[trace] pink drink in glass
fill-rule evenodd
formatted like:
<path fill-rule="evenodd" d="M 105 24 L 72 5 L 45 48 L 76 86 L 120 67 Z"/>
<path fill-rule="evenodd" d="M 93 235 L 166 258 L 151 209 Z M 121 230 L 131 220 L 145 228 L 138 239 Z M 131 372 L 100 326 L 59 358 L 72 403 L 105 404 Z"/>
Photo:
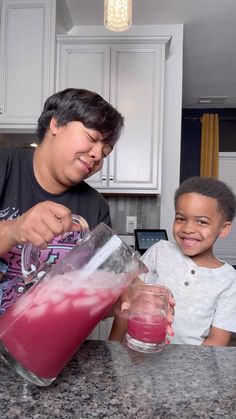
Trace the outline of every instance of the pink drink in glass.
<path fill-rule="evenodd" d="M 62 275 L 56 275 L 48 281 L 42 281 L 28 290 L 0 319 L 0 336 L 1 342 L 14 359 L 26 369 L 41 378 L 55 378 L 75 353 L 93 329 L 115 302 L 127 284 L 127 277 L 123 274 L 118 275 L 110 272 L 98 271 L 88 277 L 81 280 L 79 270 Z"/>
<path fill-rule="evenodd" d="M 165 340 L 167 323 L 166 318 L 157 314 L 152 315 L 148 317 L 149 318 L 135 315 L 130 317 L 128 323 L 128 327 L 127 331 L 128 335 L 134 339 L 144 342 L 149 343 L 160 343 Z"/>

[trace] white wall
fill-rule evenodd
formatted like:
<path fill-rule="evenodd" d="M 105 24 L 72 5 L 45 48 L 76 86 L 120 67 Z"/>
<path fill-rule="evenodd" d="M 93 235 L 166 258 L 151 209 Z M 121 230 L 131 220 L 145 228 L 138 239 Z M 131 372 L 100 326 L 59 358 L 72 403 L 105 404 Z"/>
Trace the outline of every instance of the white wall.
<path fill-rule="evenodd" d="M 224 261 L 230 263 L 228 264 L 236 265 L 236 219 L 234 219 L 231 231 L 229 235 L 225 239 L 218 238 L 215 244 L 214 249 L 216 256 L 217 256 Z M 219 152 L 219 179 L 221 180 L 230 186 L 236 195 L 236 152 Z"/>

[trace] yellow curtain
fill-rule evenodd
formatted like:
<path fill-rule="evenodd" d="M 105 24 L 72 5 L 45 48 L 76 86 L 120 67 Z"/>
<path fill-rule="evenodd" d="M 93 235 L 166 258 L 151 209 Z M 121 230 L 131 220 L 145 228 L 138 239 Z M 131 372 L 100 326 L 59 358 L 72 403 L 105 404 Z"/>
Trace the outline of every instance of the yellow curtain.
<path fill-rule="evenodd" d="M 218 178 L 219 153 L 219 119 L 218 114 L 203 114 L 201 121 L 202 125 L 201 138 L 201 151 L 200 172 L 200 176 Z"/>

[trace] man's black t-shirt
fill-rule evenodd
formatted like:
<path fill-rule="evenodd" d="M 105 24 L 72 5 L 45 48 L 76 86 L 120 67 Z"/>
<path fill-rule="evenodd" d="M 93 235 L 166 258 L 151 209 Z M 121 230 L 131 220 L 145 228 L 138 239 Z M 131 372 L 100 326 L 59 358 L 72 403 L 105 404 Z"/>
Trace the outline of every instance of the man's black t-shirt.
<path fill-rule="evenodd" d="M 102 221 L 110 226 L 110 218 L 108 205 L 104 198 L 94 189 L 84 181 L 72 187 L 67 191 L 58 195 L 52 194 L 44 190 L 38 183 L 35 177 L 33 169 L 33 150 L 25 149 L 14 148 L 10 149 L 4 149 L 0 150 L 0 220 L 13 219 L 25 212 L 36 204 L 48 200 L 64 205 L 70 208 L 72 213 L 80 215 L 86 219 L 92 230 L 96 225 Z"/>
<path fill-rule="evenodd" d="M 104 198 L 94 189 L 84 181 L 72 187 L 67 191 L 58 195 L 52 194 L 44 190 L 38 183 L 35 177 L 33 169 L 33 150 L 16 148 L 0 149 L 0 221 L 12 219 L 13 220 L 25 212 L 38 203 L 49 200 L 66 206 L 71 209 L 73 214 L 77 214 L 85 218 L 91 230 L 101 222 L 111 225 L 108 205 Z M 22 246 L 18 245 L 5 254 L 0 256 L 0 314 L 16 300 L 18 296 L 24 289 L 24 284 L 21 273 L 21 252 Z M 49 254 L 45 257 L 44 262 L 54 263 L 61 259 L 59 257 L 65 254 L 65 247 L 60 250 L 57 245 L 55 249 L 51 249 Z"/>

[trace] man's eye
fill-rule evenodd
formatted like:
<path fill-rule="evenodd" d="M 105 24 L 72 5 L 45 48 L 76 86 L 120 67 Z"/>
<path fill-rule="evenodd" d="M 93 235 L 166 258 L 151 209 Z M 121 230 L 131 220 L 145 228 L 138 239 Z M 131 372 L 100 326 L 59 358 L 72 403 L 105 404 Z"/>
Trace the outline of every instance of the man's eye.
<path fill-rule="evenodd" d="M 89 140 L 93 143 L 97 141 L 92 137 L 89 135 L 88 134 Z"/>
<path fill-rule="evenodd" d="M 104 147 L 103 150 L 103 158 L 105 158 L 111 153 L 112 149 L 110 146 L 106 146 L 108 147 Z"/>

